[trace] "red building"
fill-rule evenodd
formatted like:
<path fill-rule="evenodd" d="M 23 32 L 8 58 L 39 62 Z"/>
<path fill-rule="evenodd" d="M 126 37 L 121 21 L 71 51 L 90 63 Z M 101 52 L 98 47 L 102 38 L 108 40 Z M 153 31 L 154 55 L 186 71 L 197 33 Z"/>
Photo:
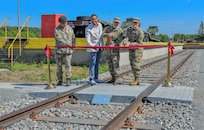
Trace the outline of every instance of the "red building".
<path fill-rule="evenodd" d="M 41 37 L 44 38 L 54 38 L 54 28 L 58 26 L 59 24 L 58 20 L 60 16 L 64 16 L 66 14 L 44 14 L 46 15 L 41 15 Z"/>

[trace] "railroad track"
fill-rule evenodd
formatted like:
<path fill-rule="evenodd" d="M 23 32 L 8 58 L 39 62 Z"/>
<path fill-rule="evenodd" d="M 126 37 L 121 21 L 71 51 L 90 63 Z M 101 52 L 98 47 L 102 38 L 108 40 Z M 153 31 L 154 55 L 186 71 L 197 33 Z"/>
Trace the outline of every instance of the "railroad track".
<path fill-rule="evenodd" d="M 49 118 L 40 116 L 39 113 L 49 108 L 54 106 L 57 108 L 62 108 L 63 104 L 64 103 L 69 102 L 73 103 L 77 103 L 77 102 L 72 96 L 72 94 L 83 89 L 90 87 L 90 85 L 88 84 L 82 86 L 52 98 L 27 107 L 5 115 L 0 117 L 0 130 L 4 130 L 7 126 L 12 125 L 12 124 L 28 117 L 29 117 L 36 120 L 40 120 L 56 122 L 73 123 L 85 124 L 98 125 L 105 126 L 101 129 L 108 130 L 119 129 L 125 126 L 126 127 L 134 127 L 136 126 L 132 126 L 132 122 L 127 120 L 129 116 L 140 108 L 139 105 L 143 104 L 142 103 L 143 98 L 146 97 L 157 88 L 160 84 L 164 82 L 166 78 L 166 75 L 164 71 L 159 77 L 157 74 L 158 79 L 150 80 L 146 80 L 144 79 L 148 79 L 149 75 L 142 75 L 142 82 L 147 82 L 152 83 L 152 86 L 148 88 L 136 98 L 132 104 L 128 106 L 124 106 L 124 110 L 120 109 L 119 110 L 101 109 L 92 107 L 88 108 L 83 108 L 86 110 L 90 110 L 105 111 L 109 113 L 114 113 L 115 117 L 112 121 L 106 122 L 101 121 L 99 122 L 95 122 L 94 120 L 82 119 L 81 120 L 77 119 L 57 118 Z M 178 71 L 179 67 L 181 67 L 184 62 L 194 53 L 192 52 L 189 56 L 185 56 L 188 54 L 183 54 L 186 58 L 183 59 L 182 62 L 177 63 L 174 63 L 174 67 L 171 68 L 171 73 L 172 75 L 176 72 Z M 166 57 L 157 60 L 153 62 L 149 63 L 146 64 L 141 67 L 142 71 L 143 71 L 149 68 L 154 65 L 159 66 L 155 64 L 157 64 L 160 62 L 166 62 Z M 71 107 L 66 107 L 62 109 L 74 109 L 74 110 L 78 109 L 82 110 L 81 106 L 77 108 L 75 107 L 69 108 Z M 131 71 L 126 72 L 122 73 L 122 75 L 130 75 Z M 110 77 L 107 78 L 103 80 L 106 81 L 110 80 Z M 182 55 L 181 51 L 176 55 Z M 161 65 L 161 68 L 167 69 L 163 66 L 163 68 Z M 51 119 L 55 119 L 56 120 L 51 120 Z"/>
<path fill-rule="evenodd" d="M 130 117 L 134 112 L 138 111 L 138 113 L 145 113 L 139 108 L 141 108 L 140 105 L 142 104 L 142 100 L 149 95 L 161 84 L 166 80 L 167 76 L 166 72 L 161 78 L 157 80 L 149 87 L 144 91 L 136 98 L 132 104 L 125 109 L 119 114 L 111 121 L 105 126 L 104 126 L 102 130 L 106 130 L 121 129 L 124 125 L 129 126 L 132 128 L 136 128 L 133 122 L 130 121 L 132 120 L 126 120 L 131 118 L 127 118 Z M 182 66 L 193 54 L 196 51 L 194 51 L 192 52 L 183 58 L 183 60 L 178 62 L 176 65 L 175 64 L 173 65 L 174 67 L 171 68 L 171 75 L 174 75 Z M 163 68 L 162 65 L 161 67 Z M 163 129 L 162 127 L 161 129 Z"/>

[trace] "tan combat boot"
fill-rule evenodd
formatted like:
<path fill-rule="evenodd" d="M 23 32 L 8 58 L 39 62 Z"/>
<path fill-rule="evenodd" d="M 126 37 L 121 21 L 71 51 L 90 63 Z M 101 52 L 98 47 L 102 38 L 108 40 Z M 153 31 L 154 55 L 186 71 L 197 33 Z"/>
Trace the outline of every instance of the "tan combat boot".
<path fill-rule="evenodd" d="M 131 87 L 132 86 L 137 85 L 139 85 L 139 77 L 136 77 L 134 81 L 130 82 Z"/>
<path fill-rule="evenodd" d="M 113 84 L 116 85 L 120 84 L 120 82 L 119 77 L 117 77 Z"/>
<path fill-rule="evenodd" d="M 116 77 L 112 76 L 112 79 L 106 83 L 114 83 L 116 79 L 114 78 Z"/>
<path fill-rule="evenodd" d="M 71 79 L 67 78 L 66 81 L 66 86 L 71 86 Z"/>

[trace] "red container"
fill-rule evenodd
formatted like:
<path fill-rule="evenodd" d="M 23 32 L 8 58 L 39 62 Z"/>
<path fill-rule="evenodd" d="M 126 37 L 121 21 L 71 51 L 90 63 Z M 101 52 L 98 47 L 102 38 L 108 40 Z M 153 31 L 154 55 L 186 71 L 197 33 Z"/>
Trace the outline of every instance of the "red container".
<path fill-rule="evenodd" d="M 64 16 L 66 14 L 44 14 L 46 15 L 41 15 L 41 37 L 44 38 L 54 38 L 54 28 L 58 26 L 59 24 L 58 20 L 60 16 Z"/>

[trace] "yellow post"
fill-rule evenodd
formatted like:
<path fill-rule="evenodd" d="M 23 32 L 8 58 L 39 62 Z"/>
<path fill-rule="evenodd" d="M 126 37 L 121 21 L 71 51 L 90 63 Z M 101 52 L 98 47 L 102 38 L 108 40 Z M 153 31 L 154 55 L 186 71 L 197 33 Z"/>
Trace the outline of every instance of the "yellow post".
<path fill-rule="evenodd" d="M 19 32 L 19 54 L 21 57 L 21 32 Z"/>
<path fill-rule="evenodd" d="M 11 49 L 11 67 L 13 70 L 13 46 Z"/>
<path fill-rule="evenodd" d="M 48 71 L 48 86 L 44 89 L 53 89 L 56 88 L 52 85 L 51 81 L 51 77 L 50 66 L 50 59 L 51 58 L 47 57 Z"/>
<path fill-rule="evenodd" d="M 1 25 L 0 24 L 0 28 L 3 26 L 5 26 L 5 31 L 4 29 L 5 33 L 5 38 L 7 38 L 7 21 L 9 18 L 10 17 L 6 17 L 3 21 Z"/>
<path fill-rule="evenodd" d="M 8 48 L 8 58 L 11 58 L 11 67 L 13 67 L 13 52 L 12 52 L 12 56 L 11 56 L 11 47 L 13 49 L 13 46 L 18 36 L 21 35 L 21 32 L 26 23 L 25 25 L 28 21 L 29 20 L 30 16 L 27 17 L 26 21 L 24 22 L 24 24 L 22 25 L 21 29 L 18 31 L 17 35 L 15 37 L 9 46 Z M 20 46 L 19 53 L 21 53 L 21 47 Z M 19 42 L 21 42 L 19 41 Z M 21 39 L 21 38 L 20 38 Z M 21 43 L 20 43 L 21 44 Z M 20 45 L 21 46 L 21 45 Z M 13 50 L 12 51 L 13 51 Z"/>
<path fill-rule="evenodd" d="M 29 33 L 28 22 L 27 24 L 27 41 L 28 43 Z"/>
<path fill-rule="evenodd" d="M 5 26 L 5 38 L 7 38 L 7 26 Z"/>
<path fill-rule="evenodd" d="M 48 86 L 44 89 L 55 89 L 54 85 L 52 85 L 51 80 L 51 75 L 50 66 L 50 62 L 51 52 L 50 51 L 52 50 L 49 50 L 50 48 L 46 47 L 47 63 L 48 65 Z M 47 49 L 48 49 L 48 50 L 47 50 Z"/>
<path fill-rule="evenodd" d="M 172 87 L 171 83 L 170 82 L 170 50 L 169 52 L 170 48 L 170 44 L 169 46 L 170 42 L 168 45 L 168 55 L 167 68 L 167 78 L 165 84 L 164 83 L 163 87 Z"/>

